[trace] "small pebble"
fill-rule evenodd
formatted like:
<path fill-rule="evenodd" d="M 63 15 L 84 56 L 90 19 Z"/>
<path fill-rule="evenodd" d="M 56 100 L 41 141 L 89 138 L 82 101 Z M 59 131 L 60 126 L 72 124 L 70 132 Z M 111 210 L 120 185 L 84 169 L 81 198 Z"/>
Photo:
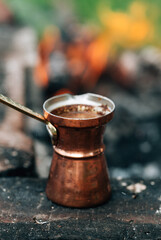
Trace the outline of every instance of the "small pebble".
<path fill-rule="evenodd" d="M 156 182 L 152 181 L 150 183 L 152 186 L 156 184 L 154 183 Z"/>

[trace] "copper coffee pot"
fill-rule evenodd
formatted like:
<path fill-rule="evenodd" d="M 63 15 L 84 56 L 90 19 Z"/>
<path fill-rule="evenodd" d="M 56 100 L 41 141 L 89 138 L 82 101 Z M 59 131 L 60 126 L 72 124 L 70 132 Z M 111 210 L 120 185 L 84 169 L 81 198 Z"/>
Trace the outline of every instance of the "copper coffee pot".
<path fill-rule="evenodd" d="M 0 101 L 20 111 L 45 123 L 52 138 L 54 152 L 48 180 L 46 188 L 47 197 L 52 201 L 59 204 L 70 207 L 90 207 L 102 204 L 108 200 L 110 196 L 111 190 L 108 173 L 104 152 L 103 135 L 106 123 L 112 119 L 114 113 L 115 105 L 110 99 L 102 96 L 90 93 L 80 95 L 75 95 L 65 94 L 53 97 L 49 99 L 43 104 L 44 116 L 40 115 L 25 107 L 16 103 L 0 94 Z"/>

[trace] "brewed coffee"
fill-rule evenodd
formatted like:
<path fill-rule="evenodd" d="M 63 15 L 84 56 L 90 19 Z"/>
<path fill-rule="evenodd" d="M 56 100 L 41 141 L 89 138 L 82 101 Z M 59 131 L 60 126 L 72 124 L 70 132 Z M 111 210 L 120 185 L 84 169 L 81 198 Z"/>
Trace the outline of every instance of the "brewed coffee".
<path fill-rule="evenodd" d="M 76 104 L 72 105 L 68 105 L 60 107 L 50 112 L 53 114 L 62 117 L 66 118 L 83 119 L 95 118 L 100 117 L 105 114 L 104 111 L 98 111 L 96 107 L 88 105 L 80 104 Z M 106 112 L 108 109 L 106 105 L 106 107 Z"/>

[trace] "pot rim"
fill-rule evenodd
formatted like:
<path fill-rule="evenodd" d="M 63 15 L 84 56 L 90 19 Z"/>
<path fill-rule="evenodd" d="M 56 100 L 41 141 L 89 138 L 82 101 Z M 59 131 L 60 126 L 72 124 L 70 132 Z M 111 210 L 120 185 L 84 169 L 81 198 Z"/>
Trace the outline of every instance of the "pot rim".
<path fill-rule="evenodd" d="M 84 94 L 78 95 L 64 94 L 52 97 L 46 100 L 43 105 L 44 115 L 45 118 L 54 125 L 60 126 L 73 127 L 91 127 L 105 124 L 111 120 L 113 116 L 113 114 L 115 110 L 115 105 L 113 101 L 107 97 L 92 93 L 86 93 Z M 76 104 L 80 104 L 89 105 L 93 106 L 98 107 L 102 105 L 107 105 L 108 109 L 105 113 L 101 116 L 90 118 L 69 118 L 56 115 L 54 115 L 51 111 L 60 107 L 62 107 L 68 105 L 74 105 Z"/>

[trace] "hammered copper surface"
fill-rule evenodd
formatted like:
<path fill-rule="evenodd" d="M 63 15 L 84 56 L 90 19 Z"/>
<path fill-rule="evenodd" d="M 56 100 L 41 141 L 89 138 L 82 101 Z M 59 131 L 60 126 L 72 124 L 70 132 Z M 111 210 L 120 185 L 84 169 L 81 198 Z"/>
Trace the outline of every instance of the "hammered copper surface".
<path fill-rule="evenodd" d="M 98 103 L 98 107 L 102 105 L 102 101 L 107 104 L 107 110 L 105 113 L 94 118 L 81 119 L 77 118 L 68 118 L 57 115 L 51 113 L 55 106 L 62 107 L 68 104 L 69 95 L 58 96 L 48 100 L 44 105 L 44 117 L 57 128 L 58 136 L 57 142 L 54 146 L 54 153 L 47 185 L 46 190 L 47 197 L 52 201 L 59 204 L 70 207 L 92 207 L 103 203 L 109 199 L 111 191 L 106 161 L 104 154 L 103 134 L 105 129 L 105 124 L 112 119 L 114 110 L 114 105 L 110 99 L 93 94 L 85 94 L 76 97 L 72 96 L 73 104 L 82 104 L 82 98 L 83 96 L 88 103 L 88 97 L 94 99 L 94 104 Z M 63 99 L 62 104 L 58 102 Z M 111 108 L 108 109 L 109 104 Z M 90 104 L 93 104 L 92 100 Z"/>
<path fill-rule="evenodd" d="M 105 202 L 109 199 L 111 191 L 109 179 L 107 169 L 106 162 L 103 154 L 97 155 L 91 158 L 81 158 L 73 159 L 61 156 L 55 152 L 53 158 L 46 190 L 47 197 L 52 201 L 64 206 L 73 207 L 88 207 L 95 206 L 101 204 Z"/>

